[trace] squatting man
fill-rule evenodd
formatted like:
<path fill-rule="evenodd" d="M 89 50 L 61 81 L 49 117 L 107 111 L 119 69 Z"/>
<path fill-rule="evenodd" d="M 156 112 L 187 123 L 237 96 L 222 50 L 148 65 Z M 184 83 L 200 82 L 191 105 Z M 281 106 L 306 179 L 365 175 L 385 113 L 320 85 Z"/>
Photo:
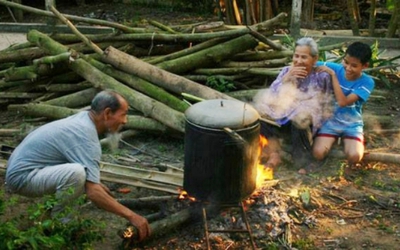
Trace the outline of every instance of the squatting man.
<path fill-rule="evenodd" d="M 53 208 L 51 213 L 53 217 L 63 211 L 66 205 L 83 194 L 96 205 L 100 208 L 125 218 L 138 229 L 138 240 L 141 241 L 150 235 L 150 228 L 147 220 L 121 204 L 114 199 L 109 189 L 100 182 L 100 169 L 99 164 L 102 154 L 99 136 L 108 133 L 116 133 L 127 122 L 128 102 L 118 93 L 108 90 L 104 90 L 96 95 L 92 101 L 90 110 L 81 112 L 66 118 L 48 123 L 31 132 L 16 148 L 9 159 L 6 174 L 6 187 L 9 192 L 31 197 L 40 197 L 45 195 L 54 194 L 59 202 Z M 72 188 L 74 192 L 67 192 Z"/>

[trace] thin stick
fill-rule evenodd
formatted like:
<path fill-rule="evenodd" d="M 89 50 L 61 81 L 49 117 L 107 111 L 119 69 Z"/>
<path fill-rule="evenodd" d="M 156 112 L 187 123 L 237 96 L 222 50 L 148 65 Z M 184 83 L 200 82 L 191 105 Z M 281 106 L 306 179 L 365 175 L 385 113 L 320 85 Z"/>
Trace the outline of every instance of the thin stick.
<path fill-rule="evenodd" d="M 93 49 L 97 54 L 102 55 L 103 55 L 103 53 L 102 49 L 92 42 L 79 31 L 72 23 L 59 12 L 58 12 L 54 6 L 51 6 L 50 8 L 53 13 L 64 23 L 72 30 L 74 34 L 76 34 L 85 44 Z"/>

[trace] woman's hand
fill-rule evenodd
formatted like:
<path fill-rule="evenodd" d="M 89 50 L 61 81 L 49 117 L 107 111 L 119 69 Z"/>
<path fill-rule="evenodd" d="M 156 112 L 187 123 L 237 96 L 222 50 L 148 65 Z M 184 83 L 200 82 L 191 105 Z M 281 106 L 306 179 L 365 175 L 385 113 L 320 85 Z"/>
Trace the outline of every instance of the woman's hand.
<path fill-rule="evenodd" d="M 308 73 L 306 69 L 306 67 L 302 66 L 291 66 L 291 67 L 284 77 L 285 78 L 297 78 L 302 79 L 306 77 L 307 77 Z"/>

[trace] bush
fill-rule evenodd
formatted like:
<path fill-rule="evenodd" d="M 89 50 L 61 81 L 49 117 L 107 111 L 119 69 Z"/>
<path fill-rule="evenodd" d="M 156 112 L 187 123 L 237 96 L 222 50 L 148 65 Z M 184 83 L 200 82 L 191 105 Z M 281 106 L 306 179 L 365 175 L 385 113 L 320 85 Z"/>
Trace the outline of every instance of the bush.
<path fill-rule="evenodd" d="M 50 213 L 51 209 L 57 202 L 53 196 L 45 197 L 43 202 L 32 205 L 27 209 L 27 214 L 21 214 L 8 219 L 4 218 L 4 212 L 6 208 L 10 207 L 17 202 L 16 197 L 7 201 L 4 200 L 4 191 L 0 190 L 0 249 L 86 249 L 92 249 L 93 243 L 99 241 L 104 240 L 101 231 L 105 227 L 104 223 L 100 223 L 93 220 L 80 218 L 78 215 L 79 211 L 71 208 L 81 204 L 85 201 L 83 196 L 75 202 L 65 209 L 65 213 L 61 213 L 54 218 L 50 218 Z M 67 223 L 62 223 L 67 213 L 70 219 Z"/>

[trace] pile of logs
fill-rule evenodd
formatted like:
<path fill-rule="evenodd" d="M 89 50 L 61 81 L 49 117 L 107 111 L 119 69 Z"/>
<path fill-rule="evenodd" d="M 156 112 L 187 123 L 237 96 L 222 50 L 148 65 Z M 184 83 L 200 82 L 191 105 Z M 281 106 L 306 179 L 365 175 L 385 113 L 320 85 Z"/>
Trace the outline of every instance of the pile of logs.
<path fill-rule="evenodd" d="M 184 111 L 194 102 L 204 99 L 233 99 L 229 95 L 206 85 L 207 80 L 212 76 L 215 81 L 232 83 L 237 90 L 265 87 L 265 79 L 269 76 L 276 77 L 280 68 L 289 62 L 292 51 L 284 48 L 281 44 L 268 38 L 287 16 L 284 12 L 271 19 L 251 26 L 228 26 L 220 22 L 196 24 L 185 26 L 169 27 L 156 22 L 148 22 L 154 26 L 144 28 L 128 27 L 121 24 L 61 14 L 53 6 L 52 11 L 40 11 L 40 14 L 56 17 L 69 27 L 73 34 L 47 34 L 31 29 L 27 34 L 27 43 L 17 44 L 0 51 L 0 105 L 12 111 L 35 117 L 46 117 L 50 119 L 57 119 L 65 117 L 88 105 L 96 93 L 103 89 L 113 89 L 124 95 L 137 115 L 133 115 L 125 128 L 132 129 L 142 129 L 160 132 L 171 131 L 184 132 Z M 115 29 L 114 33 L 95 35 L 82 34 L 71 21 L 107 25 Z M 14 8 L 24 6 L 12 3 Z M 32 9 L 24 7 L 24 12 Z"/>

